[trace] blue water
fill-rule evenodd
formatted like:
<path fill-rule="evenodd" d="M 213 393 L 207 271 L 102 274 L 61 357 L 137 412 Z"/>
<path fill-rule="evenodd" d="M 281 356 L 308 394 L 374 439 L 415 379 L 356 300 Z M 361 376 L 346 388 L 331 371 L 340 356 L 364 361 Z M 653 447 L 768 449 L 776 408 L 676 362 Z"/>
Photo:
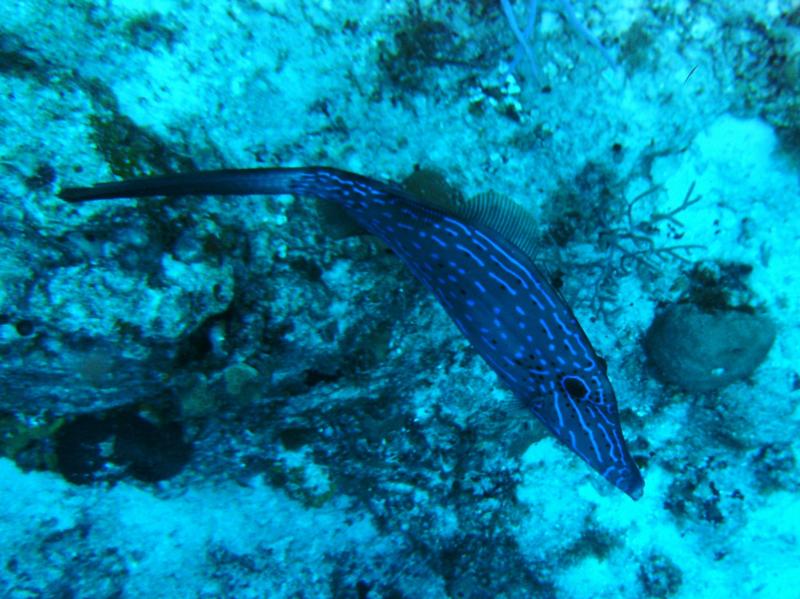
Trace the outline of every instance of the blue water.
<path fill-rule="evenodd" d="M 798 97 L 800 6 L 794 1 L 698 4 L 626 2 L 607 6 L 583 1 L 290 3 L 265 0 L 247 3 L 7 3 L 0 7 L 0 238 L 3 244 L 0 295 L 0 597 L 640 597 L 797 597 L 800 523 L 798 323 Z M 634 502 L 561 444 L 519 403 L 448 318 L 439 303 L 388 248 L 337 212 L 301 197 L 189 197 L 68 204 L 57 198 L 59 189 L 139 176 L 204 169 L 326 165 L 388 181 L 451 206 L 489 191 L 509 197 L 532 215 L 528 246 L 607 363 L 627 444 L 645 479 L 644 495 Z"/>

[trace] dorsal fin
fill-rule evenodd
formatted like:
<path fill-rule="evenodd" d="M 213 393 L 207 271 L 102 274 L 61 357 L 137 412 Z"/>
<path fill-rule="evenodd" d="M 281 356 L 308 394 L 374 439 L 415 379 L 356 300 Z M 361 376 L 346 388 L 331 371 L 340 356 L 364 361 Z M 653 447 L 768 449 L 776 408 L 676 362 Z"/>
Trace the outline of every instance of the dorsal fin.
<path fill-rule="evenodd" d="M 536 241 L 534 233 L 536 229 L 536 223 L 532 214 L 527 210 L 506 196 L 490 191 L 478 195 L 468 201 L 454 205 L 450 211 L 471 224 L 481 225 L 495 231 L 502 237 L 516 246 L 530 258 L 534 260 L 536 252 Z"/>
<path fill-rule="evenodd" d="M 466 200 L 460 190 L 450 185 L 443 173 L 429 168 L 418 168 L 403 181 L 403 188 L 412 194 L 415 199 L 428 206 L 461 219 L 471 224 L 484 226 L 493 230 L 516 246 L 533 261 L 537 250 L 535 241 L 536 221 L 530 212 L 506 196 L 492 191 L 479 194 L 470 200 Z"/>
<path fill-rule="evenodd" d="M 437 170 L 430 168 L 418 168 L 402 181 L 402 188 L 409 193 L 418 201 L 426 205 L 446 213 L 456 215 L 454 211 L 457 206 L 464 203 L 464 198 L 461 191 L 448 183 L 444 174 Z"/>

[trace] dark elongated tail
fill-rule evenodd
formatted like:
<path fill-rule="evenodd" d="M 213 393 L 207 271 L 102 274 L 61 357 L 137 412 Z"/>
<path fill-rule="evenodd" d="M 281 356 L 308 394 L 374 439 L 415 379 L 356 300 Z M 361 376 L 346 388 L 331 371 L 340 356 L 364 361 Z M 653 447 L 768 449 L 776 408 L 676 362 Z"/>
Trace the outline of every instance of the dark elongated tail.
<path fill-rule="evenodd" d="M 79 202 L 91 200 L 119 198 L 133 198 L 151 196 L 208 195 L 261 195 L 295 193 L 298 182 L 313 174 L 313 169 L 295 168 L 266 168 L 262 169 L 245 169 L 221 170 L 174 174 L 112 182 L 99 183 L 89 187 L 66 188 L 61 190 L 58 195 L 62 199 L 69 202 Z"/>

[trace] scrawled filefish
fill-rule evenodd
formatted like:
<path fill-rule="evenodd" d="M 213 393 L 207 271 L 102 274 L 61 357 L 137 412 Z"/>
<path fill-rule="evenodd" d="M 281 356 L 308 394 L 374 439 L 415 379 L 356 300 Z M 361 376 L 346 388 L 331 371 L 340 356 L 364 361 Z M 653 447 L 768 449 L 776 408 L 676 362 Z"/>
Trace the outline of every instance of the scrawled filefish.
<path fill-rule="evenodd" d="M 448 314 L 478 352 L 528 409 L 561 441 L 601 475 L 636 500 L 643 494 L 643 478 L 627 449 L 621 429 L 615 395 L 605 372 L 605 362 L 597 355 L 569 307 L 535 265 L 524 245 L 512 240 L 513 214 L 495 215 L 480 201 L 467 202 L 453 210 L 428 204 L 396 186 L 333 168 L 311 167 L 208 171 L 96 184 L 88 188 L 66 188 L 59 195 L 70 202 L 142 196 L 286 194 L 315 197 L 337 203 L 366 230 L 382 239 L 436 296 Z"/>

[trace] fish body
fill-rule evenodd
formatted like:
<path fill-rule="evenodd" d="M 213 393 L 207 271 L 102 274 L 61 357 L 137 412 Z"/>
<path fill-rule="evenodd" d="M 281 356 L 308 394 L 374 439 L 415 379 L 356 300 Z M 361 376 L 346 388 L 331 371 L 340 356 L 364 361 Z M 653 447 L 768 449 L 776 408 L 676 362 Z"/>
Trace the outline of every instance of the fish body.
<path fill-rule="evenodd" d="M 571 310 L 524 250 L 496 229 L 467 211 L 452 212 L 427 204 L 398 187 L 341 170 L 319 167 L 294 169 L 257 169 L 201 172 L 99 184 L 90 188 L 65 189 L 60 196 L 69 201 L 156 195 L 216 194 L 223 195 L 260 194 L 292 194 L 336 202 L 368 231 L 383 240 L 417 277 L 433 292 L 454 323 L 512 392 L 556 437 L 610 482 L 635 499 L 642 496 L 644 481 L 627 449 L 620 426 L 616 397 L 605 371 L 605 363 L 595 352 Z"/>

